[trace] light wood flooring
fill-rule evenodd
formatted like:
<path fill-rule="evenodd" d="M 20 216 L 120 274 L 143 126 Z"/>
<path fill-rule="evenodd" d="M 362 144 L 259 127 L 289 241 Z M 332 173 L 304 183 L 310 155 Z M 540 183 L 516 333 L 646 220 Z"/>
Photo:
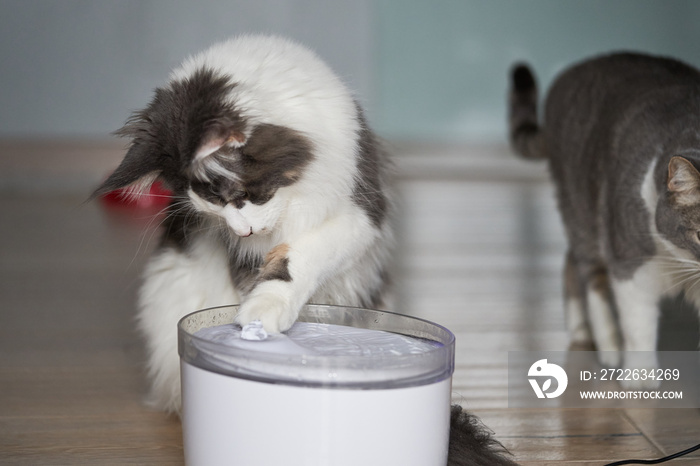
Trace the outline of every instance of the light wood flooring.
<path fill-rule="evenodd" d="M 97 177 L 121 156 L 118 145 L 0 144 L 0 335 L 0 464 L 53 465 L 96 464 L 182 464 L 180 420 L 147 409 L 141 402 L 144 391 L 141 342 L 134 331 L 134 298 L 141 268 L 156 240 L 147 213 L 111 213 L 96 202 L 83 204 Z M 404 145 L 397 148 L 402 209 L 397 270 L 399 289 L 398 311 L 435 321 L 451 329 L 457 337 L 456 370 L 453 383 L 453 399 L 477 414 L 522 465 L 601 465 L 618 459 L 661 457 L 700 442 L 700 412 L 696 409 L 509 409 L 507 402 L 507 350 L 566 350 L 560 279 L 565 243 L 545 166 L 514 160 L 503 147 L 440 147 Z M 669 464 L 700 465 L 700 452 Z M 98 154 L 99 162 L 85 163 L 91 152 Z M 78 160 L 78 169 L 65 166 Z"/>

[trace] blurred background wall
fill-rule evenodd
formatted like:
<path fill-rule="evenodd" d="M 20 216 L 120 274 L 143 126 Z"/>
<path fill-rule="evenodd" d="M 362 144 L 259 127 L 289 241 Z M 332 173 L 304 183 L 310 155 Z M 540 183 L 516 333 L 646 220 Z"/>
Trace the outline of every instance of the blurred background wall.
<path fill-rule="evenodd" d="M 514 61 L 526 59 L 534 65 L 544 87 L 567 64 L 596 53 L 624 49 L 671 55 L 700 66 L 697 45 L 700 41 L 700 2 L 689 0 L 589 0 L 585 1 L 537 0 L 355 0 L 345 1 L 311 0 L 0 0 L 0 138 L 107 138 L 131 113 L 149 101 L 153 88 L 164 83 L 170 70 L 186 56 L 228 36 L 248 32 L 270 32 L 288 36 L 315 48 L 358 95 L 376 129 L 388 139 L 413 141 L 490 142 L 504 140 L 507 72 Z"/>
<path fill-rule="evenodd" d="M 367 94 L 374 72 L 370 57 L 373 45 L 371 19 L 375 16 L 368 0 L 340 2 L 318 0 L 0 0 L 0 137 L 105 137 L 122 125 L 131 111 L 141 108 L 150 100 L 154 88 L 165 83 L 170 71 L 186 57 L 230 36 L 247 32 L 268 32 L 288 36 L 314 47 L 358 93 Z"/>

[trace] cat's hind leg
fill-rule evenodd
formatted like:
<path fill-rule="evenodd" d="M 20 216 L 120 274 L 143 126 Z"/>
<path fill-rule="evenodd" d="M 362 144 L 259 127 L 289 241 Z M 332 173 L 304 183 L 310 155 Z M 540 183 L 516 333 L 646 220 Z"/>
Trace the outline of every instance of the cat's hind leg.
<path fill-rule="evenodd" d="M 594 266 L 584 266 L 586 307 L 588 315 L 588 319 L 597 351 L 599 361 L 606 367 L 619 367 L 621 363 L 621 352 L 622 347 L 620 334 L 615 311 L 615 306 L 607 269 L 599 263 Z"/>
<path fill-rule="evenodd" d="M 576 351 L 595 350 L 595 345 L 588 320 L 586 309 L 585 289 L 576 266 L 573 254 L 570 250 L 566 257 L 566 262 L 564 272 L 565 314 L 568 333 L 570 339 L 569 350 Z"/>

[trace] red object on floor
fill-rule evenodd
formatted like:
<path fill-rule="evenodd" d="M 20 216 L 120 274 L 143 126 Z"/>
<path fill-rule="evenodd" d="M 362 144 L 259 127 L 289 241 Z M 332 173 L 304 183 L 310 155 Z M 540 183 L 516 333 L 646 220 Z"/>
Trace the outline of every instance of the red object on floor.
<path fill-rule="evenodd" d="M 151 186 L 147 192 L 136 196 L 132 196 L 128 194 L 128 190 L 124 189 L 120 189 L 109 192 L 101 197 L 101 202 L 107 206 L 134 208 L 135 209 L 144 209 L 163 208 L 170 204 L 172 197 L 172 192 L 166 188 L 159 181 L 155 181 Z"/>

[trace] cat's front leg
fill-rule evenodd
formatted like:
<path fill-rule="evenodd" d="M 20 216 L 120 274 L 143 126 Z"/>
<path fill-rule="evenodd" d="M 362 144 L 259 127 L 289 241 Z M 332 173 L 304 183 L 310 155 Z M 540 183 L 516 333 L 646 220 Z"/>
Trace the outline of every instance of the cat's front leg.
<path fill-rule="evenodd" d="M 569 250 L 566 257 L 566 262 L 564 272 L 565 309 L 567 329 L 570 340 L 569 347 L 569 351 L 586 350 L 595 350 L 595 344 L 593 335 L 590 326 L 586 310 L 585 288 L 583 287 L 576 261 L 572 250 Z"/>
<path fill-rule="evenodd" d="M 623 280 L 614 279 L 612 283 L 618 307 L 620 324 L 624 341 L 624 360 L 623 369 L 635 370 L 655 370 L 658 366 L 658 361 L 656 353 L 659 313 L 659 293 L 656 285 L 659 281 L 653 264 L 647 264 L 638 269 L 631 279 Z M 621 384 L 626 388 L 650 389 L 658 387 L 658 381 L 649 379 L 645 380 L 626 380 Z"/>
<path fill-rule="evenodd" d="M 367 218 L 360 214 L 347 213 L 330 219 L 292 241 L 277 245 L 267 255 L 255 285 L 243 300 L 236 320 L 239 324 L 244 325 L 254 320 L 261 320 L 266 331 L 274 333 L 286 331 L 295 322 L 301 309 L 308 301 L 322 283 L 331 279 L 365 254 L 370 245 L 378 239 L 378 230 L 371 226 Z"/>
<path fill-rule="evenodd" d="M 300 286 L 301 277 L 297 277 L 297 283 L 293 283 L 290 267 L 290 246 L 286 243 L 282 243 L 274 248 L 268 253 L 255 285 L 242 302 L 236 320 L 240 325 L 245 325 L 254 320 L 260 320 L 267 331 L 273 333 L 277 333 L 285 330 L 292 326 L 298 315 L 299 310 L 304 303 L 304 295 L 299 295 L 300 291 L 294 290 Z"/>

